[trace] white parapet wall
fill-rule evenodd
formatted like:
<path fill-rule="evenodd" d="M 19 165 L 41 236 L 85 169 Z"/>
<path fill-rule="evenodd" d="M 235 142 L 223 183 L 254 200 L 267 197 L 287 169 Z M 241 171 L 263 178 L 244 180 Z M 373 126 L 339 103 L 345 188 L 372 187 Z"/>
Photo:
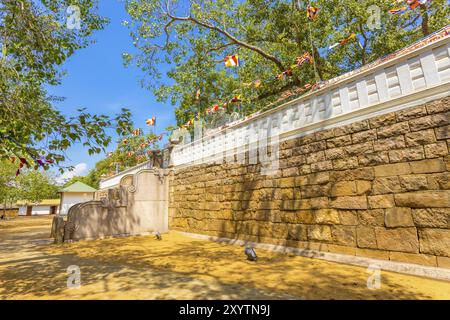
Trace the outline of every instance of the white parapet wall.
<path fill-rule="evenodd" d="M 123 171 L 113 176 L 107 178 L 100 181 L 100 190 L 108 189 L 119 185 L 122 178 L 127 175 L 131 175 L 145 169 L 149 169 L 153 168 L 152 161 L 147 161 L 138 165 Z"/>
<path fill-rule="evenodd" d="M 343 125 L 382 114 L 418 105 L 450 95 L 450 25 L 438 32 L 412 45 L 363 67 L 328 81 L 317 90 L 268 111 L 243 120 L 189 143 L 175 145 L 171 155 L 171 166 L 181 167 L 213 161 L 219 161 L 228 155 L 251 149 L 252 144 L 262 139 L 282 141 L 308 134 L 317 131 Z"/>

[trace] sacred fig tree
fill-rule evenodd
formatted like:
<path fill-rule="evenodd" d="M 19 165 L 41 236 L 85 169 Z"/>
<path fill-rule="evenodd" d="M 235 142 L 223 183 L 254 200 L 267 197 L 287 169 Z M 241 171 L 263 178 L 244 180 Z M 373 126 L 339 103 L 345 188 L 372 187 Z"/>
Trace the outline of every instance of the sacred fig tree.
<path fill-rule="evenodd" d="M 321 81 L 329 79 L 397 50 L 449 24 L 450 20 L 450 0 L 421 1 L 367 0 L 247 0 L 240 1 L 219 0 L 125 0 L 126 7 L 131 19 L 123 23 L 131 32 L 134 45 L 138 50 L 135 54 L 124 53 L 125 64 L 134 63 L 143 69 L 147 75 L 143 82 L 162 101 L 168 100 L 177 107 L 175 111 L 178 125 L 183 125 L 196 116 L 207 114 L 211 107 L 226 108 L 229 113 L 248 114 L 266 107 L 270 103 L 276 101 L 285 93 Z M 312 54 L 314 62 L 299 66 L 298 60 L 306 53 Z M 225 63 L 230 56 L 238 59 L 239 63 Z M 239 97 L 239 103 L 225 104 L 234 97 Z"/>
<path fill-rule="evenodd" d="M 67 58 L 93 41 L 91 37 L 94 31 L 104 28 L 108 21 L 97 14 L 97 1 L 91 0 L 0 0 L 0 158 L 17 159 L 19 172 L 25 167 L 43 168 L 47 169 L 52 166 L 58 166 L 61 171 L 65 171 L 61 164 L 65 159 L 65 151 L 75 143 L 82 143 L 90 153 L 98 153 L 105 150 L 111 141 L 109 130 L 115 130 L 120 135 L 130 131 L 130 111 L 123 108 L 120 113 L 112 117 L 104 115 L 91 114 L 84 109 L 79 109 L 77 115 L 68 117 L 59 111 L 54 104 L 63 98 L 50 96 L 45 87 L 59 84 L 64 73 L 61 66 Z"/>

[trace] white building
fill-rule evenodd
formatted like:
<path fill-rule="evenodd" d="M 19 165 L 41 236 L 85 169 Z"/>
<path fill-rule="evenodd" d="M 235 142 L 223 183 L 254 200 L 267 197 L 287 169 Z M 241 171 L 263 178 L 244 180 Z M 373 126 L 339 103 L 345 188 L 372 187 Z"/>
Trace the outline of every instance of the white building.
<path fill-rule="evenodd" d="M 76 204 L 85 202 L 93 200 L 95 193 L 97 190 L 81 182 L 75 182 L 75 183 L 64 188 L 59 191 L 61 195 L 60 203 L 59 214 L 66 215 L 71 207 Z"/>
<path fill-rule="evenodd" d="M 38 203 L 34 203 L 18 202 L 17 204 L 19 208 L 18 215 L 21 216 L 44 215 L 57 214 L 58 208 L 60 201 L 59 199 L 45 199 Z"/>

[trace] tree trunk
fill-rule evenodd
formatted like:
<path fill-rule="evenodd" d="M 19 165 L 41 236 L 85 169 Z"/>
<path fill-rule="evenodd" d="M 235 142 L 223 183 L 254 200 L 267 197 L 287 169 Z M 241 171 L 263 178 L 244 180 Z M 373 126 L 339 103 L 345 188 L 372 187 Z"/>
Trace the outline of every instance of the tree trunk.
<path fill-rule="evenodd" d="M 423 35 L 424 36 L 428 36 L 430 32 L 429 31 L 429 17 L 426 5 L 420 5 L 422 20 L 421 27 Z"/>

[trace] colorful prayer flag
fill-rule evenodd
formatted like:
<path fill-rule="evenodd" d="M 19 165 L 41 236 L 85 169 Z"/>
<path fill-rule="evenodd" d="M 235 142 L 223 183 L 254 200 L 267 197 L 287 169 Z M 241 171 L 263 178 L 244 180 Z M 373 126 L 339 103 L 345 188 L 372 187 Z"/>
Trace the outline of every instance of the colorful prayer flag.
<path fill-rule="evenodd" d="M 393 15 L 397 14 L 402 13 L 407 10 L 407 7 L 403 7 L 403 8 L 394 9 L 390 10 L 389 11 L 390 14 L 395 14 Z"/>
<path fill-rule="evenodd" d="M 312 56 L 308 51 L 301 56 L 297 57 L 297 66 L 300 66 L 305 63 L 308 62 L 312 64 L 314 61 L 313 57 Z"/>
<path fill-rule="evenodd" d="M 356 37 L 356 34 L 352 33 L 349 37 L 345 39 L 330 46 L 329 45 L 329 50 L 331 50 L 337 46 L 341 46 L 346 44 L 347 42 Z"/>
<path fill-rule="evenodd" d="M 151 118 L 146 120 L 146 124 L 149 126 L 154 126 L 156 122 L 156 118 L 154 117 Z"/>
<path fill-rule="evenodd" d="M 239 66 L 239 59 L 238 54 L 236 54 L 231 56 L 227 56 L 224 58 L 225 66 L 228 67 L 234 67 Z"/>
<path fill-rule="evenodd" d="M 310 21 L 316 20 L 315 19 L 320 9 L 318 8 L 316 8 L 310 5 L 308 5 L 307 10 L 307 16 Z"/>

